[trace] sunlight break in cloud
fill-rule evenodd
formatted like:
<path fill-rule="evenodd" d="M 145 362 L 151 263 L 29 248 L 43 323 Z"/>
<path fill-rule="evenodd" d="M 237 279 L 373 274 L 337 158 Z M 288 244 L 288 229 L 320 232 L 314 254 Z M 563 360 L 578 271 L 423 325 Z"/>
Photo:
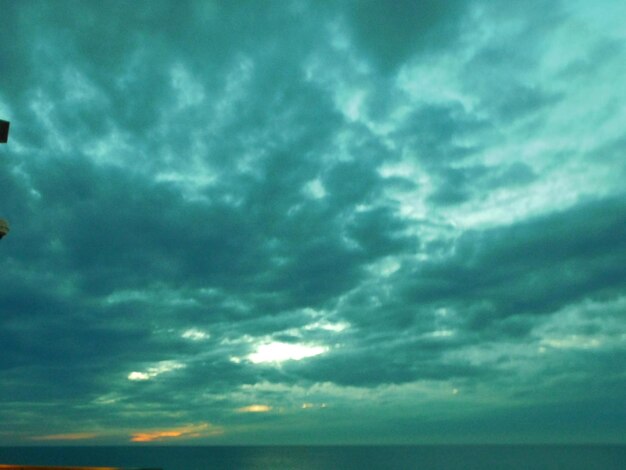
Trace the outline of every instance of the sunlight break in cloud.
<path fill-rule="evenodd" d="M 310 346 L 299 344 L 293 344 L 277 342 L 270 343 L 259 345 L 256 351 L 248 356 L 248 359 L 255 364 L 269 362 L 281 362 L 289 360 L 298 360 L 319 355 L 326 352 L 330 349 L 325 346 Z"/>
<path fill-rule="evenodd" d="M 158 363 L 158 365 L 154 367 L 150 367 L 146 372 L 132 371 L 128 376 L 128 380 L 135 381 L 144 381 L 149 380 L 163 373 L 169 372 L 175 370 L 180 369 L 186 366 L 176 361 L 163 361 Z"/>
<path fill-rule="evenodd" d="M 182 439 L 197 438 L 217 435 L 222 434 L 223 431 L 219 428 L 213 426 L 209 423 L 201 423 L 199 424 L 193 424 L 177 428 L 157 430 L 153 430 L 133 433 L 131 439 L 132 442 L 147 442 L 160 441 L 172 439 Z"/>
<path fill-rule="evenodd" d="M 310 403 L 306 402 L 308 403 L 304 403 L 301 405 L 301 409 L 308 409 L 321 408 L 325 408 L 327 407 L 326 403 L 317 404 L 313 403 Z"/>
<path fill-rule="evenodd" d="M 311 330 L 320 329 L 328 331 L 337 332 L 341 332 L 348 328 L 349 328 L 350 324 L 346 322 L 340 322 L 334 323 L 323 321 L 317 321 L 319 322 L 312 323 L 304 327 L 305 330 Z"/>
<path fill-rule="evenodd" d="M 201 341 L 209 338 L 209 335 L 205 332 L 196 328 L 192 328 L 183 332 L 181 336 L 186 339 L 193 341 Z"/>

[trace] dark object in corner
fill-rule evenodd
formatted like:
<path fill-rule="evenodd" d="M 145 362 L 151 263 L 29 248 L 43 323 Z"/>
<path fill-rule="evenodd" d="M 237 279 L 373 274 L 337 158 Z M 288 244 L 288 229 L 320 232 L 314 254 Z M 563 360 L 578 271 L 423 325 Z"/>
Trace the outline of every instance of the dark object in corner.
<path fill-rule="evenodd" d="M 0 239 L 7 235 L 9 231 L 9 226 L 7 221 L 3 219 L 0 219 Z M 0 468 L 2 468 L 1 465 Z"/>
<path fill-rule="evenodd" d="M 9 127 L 10 125 L 9 121 L 0 120 L 0 143 L 7 143 L 8 139 Z"/>

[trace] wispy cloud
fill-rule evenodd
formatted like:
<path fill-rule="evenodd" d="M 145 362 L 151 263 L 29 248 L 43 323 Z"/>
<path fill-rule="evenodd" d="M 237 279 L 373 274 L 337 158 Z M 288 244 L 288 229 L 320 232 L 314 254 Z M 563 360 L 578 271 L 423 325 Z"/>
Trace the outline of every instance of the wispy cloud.
<path fill-rule="evenodd" d="M 48 435 L 36 436 L 31 438 L 32 440 L 41 441 L 74 441 L 89 440 L 98 438 L 100 435 L 99 433 L 85 432 L 77 432 L 79 433 L 74 433 L 52 434 Z"/>

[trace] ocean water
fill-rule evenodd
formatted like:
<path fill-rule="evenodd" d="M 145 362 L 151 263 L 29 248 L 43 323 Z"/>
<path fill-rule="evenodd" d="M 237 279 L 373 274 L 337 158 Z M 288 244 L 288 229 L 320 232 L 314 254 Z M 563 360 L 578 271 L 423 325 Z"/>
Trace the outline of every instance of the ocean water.
<path fill-rule="evenodd" d="M 136 468 L 160 468 L 164 470 L 225 470 L 268 469 L 329 470 L 356 469 L 373 470 L 377 469 L 456 470 L 495 470 L 626 470 L 626 446 L 520 446 L 490 446 L 474 445 L 470 446 L 292 446 L 285 447 L 277 446 L 187 447 L 161 446 L 121 447 L 0 447 L 0 463 L 11 464 L 89 466 L 110 466 Z"/>

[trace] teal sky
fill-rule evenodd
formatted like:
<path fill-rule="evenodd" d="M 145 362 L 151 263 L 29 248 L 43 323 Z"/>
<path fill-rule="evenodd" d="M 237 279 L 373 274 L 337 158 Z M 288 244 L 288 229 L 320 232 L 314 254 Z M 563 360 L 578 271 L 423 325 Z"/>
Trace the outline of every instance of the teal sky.
<path fill-rule="evenodd" d="M 0 243 L 0 445 L 173 443 L 180 444 L 395 444 L 501 442 L 626 442 L 626 85 L 626 3 L 619 0 L 515 1 L 72 1 L 0 0 L 0 118 L 12 121 L 9 142 L 0 146 L 0 217 L 9 220 L 11 231 Z"/>

